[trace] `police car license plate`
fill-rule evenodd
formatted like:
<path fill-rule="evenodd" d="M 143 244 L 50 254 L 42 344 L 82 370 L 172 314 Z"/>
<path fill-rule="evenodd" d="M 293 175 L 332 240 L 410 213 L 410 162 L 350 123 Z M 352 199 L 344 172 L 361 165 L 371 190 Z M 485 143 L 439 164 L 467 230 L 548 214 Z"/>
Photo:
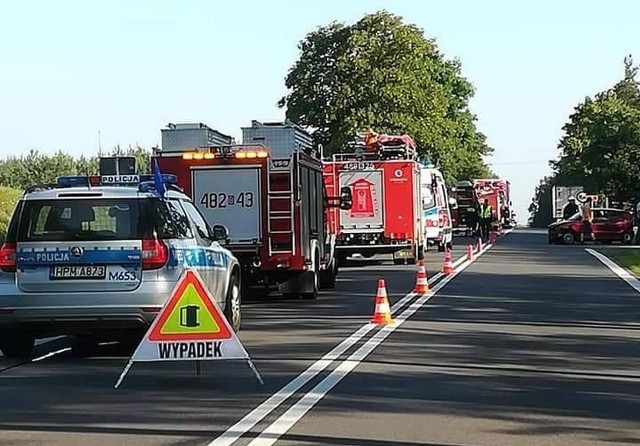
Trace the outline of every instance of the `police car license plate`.
<path fill-rule="evenodd" d="M 106 266 L 103 265 L 99 266 L 86 265 L 84 266 L 56 266 L 51 268 L 50 273 L 50 278 L 54 280 L 93 279 L 105 279 L 106 275 Z"/>

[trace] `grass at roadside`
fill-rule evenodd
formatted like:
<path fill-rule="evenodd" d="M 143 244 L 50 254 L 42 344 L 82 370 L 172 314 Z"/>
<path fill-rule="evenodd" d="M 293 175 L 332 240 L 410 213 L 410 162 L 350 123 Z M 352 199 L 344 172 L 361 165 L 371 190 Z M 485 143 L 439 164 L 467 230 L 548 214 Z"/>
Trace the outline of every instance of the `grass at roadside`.
<path fill-rule="evenodd" d="M 636 276 L 640 276 L 640 249 L 617 249 L 614 248 L 605 250 L 601 252 L 619 265 L 628 269 L 633 272 Z"/>

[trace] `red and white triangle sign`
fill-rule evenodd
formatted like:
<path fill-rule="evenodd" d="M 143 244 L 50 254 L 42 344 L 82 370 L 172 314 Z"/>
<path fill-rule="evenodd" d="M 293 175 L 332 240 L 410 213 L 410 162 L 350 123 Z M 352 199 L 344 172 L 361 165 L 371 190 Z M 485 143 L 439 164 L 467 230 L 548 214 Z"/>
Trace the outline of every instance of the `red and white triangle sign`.
<path fill-rule="evenodd" d="M 186 270 L 158 315 L 154 320 L 123 371 L 115 386 L 117 388 L 134 362 L 167 361 L 185 361 L 234 360 L 246 360 L 259 381 L 263 382 L 245 349 L 199 275 L 195 269 Z"/>

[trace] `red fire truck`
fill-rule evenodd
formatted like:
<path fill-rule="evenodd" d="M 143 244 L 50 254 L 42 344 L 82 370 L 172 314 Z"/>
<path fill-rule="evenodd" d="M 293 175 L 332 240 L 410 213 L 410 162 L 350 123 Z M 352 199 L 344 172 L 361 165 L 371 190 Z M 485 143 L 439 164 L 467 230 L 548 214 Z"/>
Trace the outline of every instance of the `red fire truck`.
<path fill-rule="evenodd" d="M 501 179 L 476 179 L 473 183 L 477 198 L 479 203 L 483 203 L 486 198 L 493 209 L 492 225 L 495 230 L 511 227 L 511 212 L 510 185 L 509 181 Z"/>
<path fill-rule="evenodd" d="M 421 167 L 417 160 L 415 144 L 407 135 L 397 136 L 377 135 L 373 138 L 370 133 L 359 137 L 349 145 L 351 152 L 334 154 L 331 160 L 324 163 L 324 173 L 328 194 L 335 194 L 344 188 L 350 189 L 353 200 L 351 210 L 331 209 L 330 214 L 330 231 L 337 234 L 336 248 L 339 260 L 343 261 L 349 256 L 357 253 L 365 257 L 371 257 L 377 254 L 393 254 L 394 263 L 414 263 L 423 252 L 421 221 L 420 179 Z"/>
<path fill-rule="evenodd" d="M 320 287 L 334 288 L 338 267 L 335 258 L 335 235 L 328 231 L 327 210 L 333 207 L 349 208 L 351 191 L 345 188 L 341 197 L 331 197 L 326 194 L 323 181 L 321 161 L 310 153 L 311 137 L 294 123 L 261 123 L 253 121 L 252 126 L 244 129 L 243 144 L 209 145 L 188 149 L 182 144 L 173 144 L 178 135 L 171 133 L 164 139 L 172 143 L 173 150 L 158 152 L 156 157 L 161 172 L 176 174 L 179 184 L 191 198 L 211 225 L 222 225 L 228 233 L 227 246 L 240 261 L 243 271 L 242 281 L 245 294 L 251 289 L 263 295 L 275 289 L 286 295 L 294 295 L 307 299 L 316 299 Z M 184 135 L 181 140 L 198 141 L 193 135 Z"/>

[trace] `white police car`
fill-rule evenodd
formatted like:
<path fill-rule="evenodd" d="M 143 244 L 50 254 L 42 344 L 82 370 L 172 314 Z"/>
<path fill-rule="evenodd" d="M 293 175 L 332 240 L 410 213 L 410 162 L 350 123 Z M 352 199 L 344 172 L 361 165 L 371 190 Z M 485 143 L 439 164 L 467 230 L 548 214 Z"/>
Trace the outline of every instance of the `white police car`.
<path fill-rule="evenodd" d="M 134 348 L 167 299 L 186 267 L 196 268 L 234 329 L 238 330 L 241 322 L 240 295 L 240 269 L 237 259 L 218 243 L 228 236 L 224 226 L 210 227 L 188 197 L 175 186 L 175 175 L 151 175 L 111 175 L 58 178 L 57 184 L 30 188 L 20 200 L 11 218 L 6 241 L 0 249 L 0 348 L 7 357 L 27 357 L 31 354 L 35 339 L 59 335 L 74 335 L 76 353 L 85 354 L 100 341 L 119 340 L 129 349 Z"/>

